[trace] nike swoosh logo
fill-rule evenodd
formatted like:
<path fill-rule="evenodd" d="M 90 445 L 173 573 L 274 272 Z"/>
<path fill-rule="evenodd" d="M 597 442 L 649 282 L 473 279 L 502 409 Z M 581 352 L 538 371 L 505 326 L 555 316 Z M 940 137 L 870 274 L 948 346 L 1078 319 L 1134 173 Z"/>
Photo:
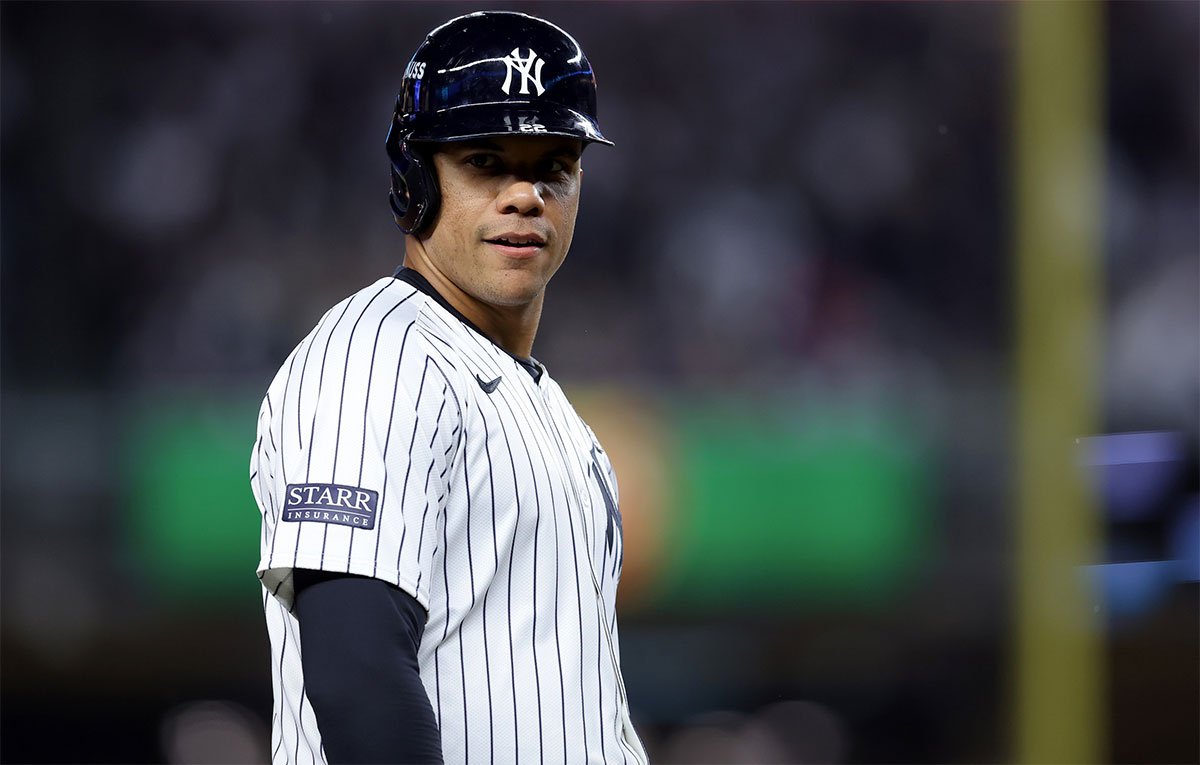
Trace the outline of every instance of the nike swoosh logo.
<path fill-rule="evenodd" d="M 501 381 L 502 377 L 499 376 L 487 383 L 476 374 L 475 378 L 483 391 L 488 394 L 493 393 Z"/>

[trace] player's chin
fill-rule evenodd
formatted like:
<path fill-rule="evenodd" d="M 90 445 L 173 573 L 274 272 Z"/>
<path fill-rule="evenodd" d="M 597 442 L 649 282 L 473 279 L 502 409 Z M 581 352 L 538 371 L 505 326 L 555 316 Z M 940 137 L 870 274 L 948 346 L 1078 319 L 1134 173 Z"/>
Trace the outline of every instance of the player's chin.
<path fill-rule="evenodd" d="M 491 302 L 496 305 L 515 306 L 527 305 L 544 292 L 548 277 L 538 269 L 507 269 L 495 275 L 491 287 Z"/>

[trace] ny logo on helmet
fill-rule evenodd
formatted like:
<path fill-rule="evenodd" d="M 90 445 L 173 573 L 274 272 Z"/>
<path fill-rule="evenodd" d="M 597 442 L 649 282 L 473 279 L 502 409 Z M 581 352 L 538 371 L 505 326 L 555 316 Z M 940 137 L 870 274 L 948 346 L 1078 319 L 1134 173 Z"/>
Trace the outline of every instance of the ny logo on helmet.
<path fill-rule="evenodd" d="M 545 89 L 541 82 L 541 72 L 545 62 L 531 48 L 527 57 L 522 59 L 517 47 L 511 53 L 502 59 L 506 66 L 506 77 L 501 89 L 507 96 L 510 92 L 514 68 L 521 76 L 520 94 L 529 94 L 529 84 L 532 83 L 536 89 L 538 95 L 542 95 Z"/>

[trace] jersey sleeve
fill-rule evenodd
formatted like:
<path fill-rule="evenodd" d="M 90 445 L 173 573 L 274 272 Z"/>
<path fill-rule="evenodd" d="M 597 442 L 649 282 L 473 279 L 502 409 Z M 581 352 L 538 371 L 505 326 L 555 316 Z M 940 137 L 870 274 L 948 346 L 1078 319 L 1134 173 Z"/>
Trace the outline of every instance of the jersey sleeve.
<path fill-rule="evenodd" d="M 432 563 L 462 432 L 462 413 L 446 358 L 433 356 L 412 323 L 386 322 L 395 299 L 358 309 L 353 302 L 366 300 L 360 293 L 339 314 L 337 306 L 290 358 L 265 399 L 251 471 L 263 522 L 258 573 L 264 585 L 290 609 L 293 603 L 292 570 L 299 568 L 347 573 L 384 580 L 409 593 L 428 611 Z"/>

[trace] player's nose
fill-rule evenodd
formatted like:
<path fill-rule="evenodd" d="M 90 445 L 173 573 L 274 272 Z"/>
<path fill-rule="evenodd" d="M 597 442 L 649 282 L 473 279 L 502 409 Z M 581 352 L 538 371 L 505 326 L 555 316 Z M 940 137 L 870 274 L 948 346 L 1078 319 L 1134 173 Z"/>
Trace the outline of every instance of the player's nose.
<path fill-rule="evenodd" d="M 498 207 L 502 213 L 514 213 L 522 215 L 541 215 L 545 208 L 545 204 L 540 186 L 537 182 L 515 178 L 504 189 L 497 199 Z"/>

